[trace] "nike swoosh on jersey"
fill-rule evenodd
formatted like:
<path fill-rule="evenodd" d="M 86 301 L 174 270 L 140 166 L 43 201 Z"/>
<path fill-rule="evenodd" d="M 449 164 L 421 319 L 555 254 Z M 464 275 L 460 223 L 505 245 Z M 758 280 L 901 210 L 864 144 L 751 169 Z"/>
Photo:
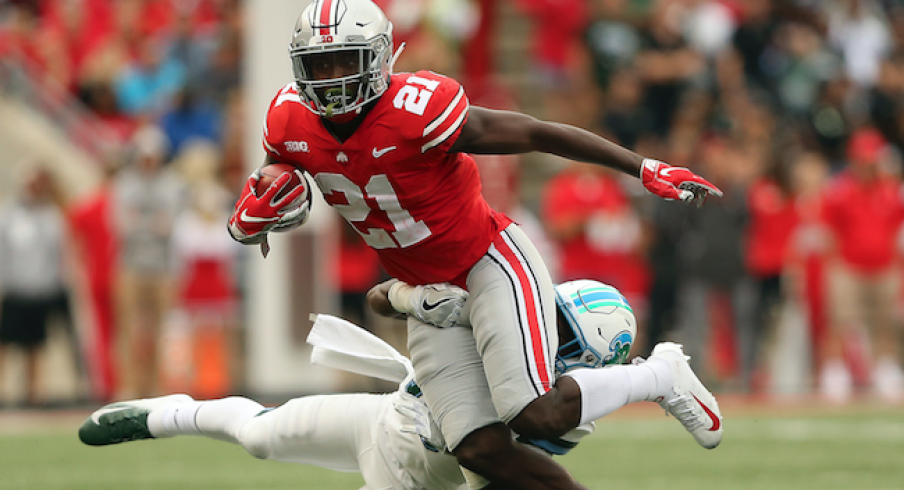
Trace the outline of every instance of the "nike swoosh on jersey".
<path fill-rule="evenodd" d="M 423 309 L 428 311 L 434 309 L 451 300 L 451 298 L 445 298 L 435 303 L 430 303 L 425 299 L 422 304 Z"/>
<path fill-rule="evenodd" d="M 102 408 L 92 413 L 91 418 L 94 423 L 100 425 L 100 417 L 106 414 L 113 413 L 128 409 L 135 408 L 127 405 L 123 405 L 121 406 L 105 408 Z"/>
<path fill-rule="evenodd" d="M 372 153 L 373 157 L 375 158 L 379 158 L 388 152 L 397 149 L 397 147 L 395 146 L 390 146 L 379 150 L 375 147 L 373 148 Z"/>
<path fill-rule="evenodd" d="M 712 422 L 712 426 L 707 431 L 718 431 L 721 426 L 721 422 L 716 414 L 708 407 L 702 402 L 699 399 L 696 395 L 691 394 L 696 401 L 698 402 Z"/>
<path fill-rule="evenodd" d="M 279 217 L 266 218 L 251 216 L 247 214 L 247 210 L 243 210 L 240 216 L 241 221 L 252 223 L 267 223 L 277 221 Z"/>

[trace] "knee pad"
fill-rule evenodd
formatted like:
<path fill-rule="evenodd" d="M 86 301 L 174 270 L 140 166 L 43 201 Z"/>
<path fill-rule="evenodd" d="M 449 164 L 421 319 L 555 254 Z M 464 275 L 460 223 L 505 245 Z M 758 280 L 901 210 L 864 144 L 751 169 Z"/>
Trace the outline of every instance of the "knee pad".
<path fill-rule="evenodd" d="M 271 453 L 271 425 L 267 417 L 256 416 L 249 421 L 241 430 L 239 440 L 244 449 L 252 456 L 259 459 L 268 459 Z"/>

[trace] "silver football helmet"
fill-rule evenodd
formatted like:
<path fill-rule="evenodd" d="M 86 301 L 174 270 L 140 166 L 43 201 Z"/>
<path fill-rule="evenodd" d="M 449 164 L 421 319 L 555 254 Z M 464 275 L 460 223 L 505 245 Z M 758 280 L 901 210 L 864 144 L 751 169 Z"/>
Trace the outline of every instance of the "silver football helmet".
<path fill-rule="evenodd" d="M 614 287 L 592 280 L 577 280 L 560 284 L 555 287 L 559 323 L 565 322 L 570 329 L 571 336 L 560 338 L 560 345 L 556 358 L 556 372 L 560 374 L 577 367 L 595 368 L 611 364 L 620 364 L 626 362 L 632 345 L 636 337 L 637 325 L 633 311 L 624 296 Z"/>
<path fill-rule="evenodd" d="M 313 0 L 302 12 L 296 22 L 289 50 L 296 82 L 304 105 L 314 112 L 327 118 L 360 110 L 363 106 L 381 96 L 388 87 L 393 57 L 392 24 L 379 7 L 370 0 Z M 317 71 L 319 66 L 328 66 L 341 60 L 344 70 L 342 76 L 336 76 L 335 69 L 328 77 Z"/>

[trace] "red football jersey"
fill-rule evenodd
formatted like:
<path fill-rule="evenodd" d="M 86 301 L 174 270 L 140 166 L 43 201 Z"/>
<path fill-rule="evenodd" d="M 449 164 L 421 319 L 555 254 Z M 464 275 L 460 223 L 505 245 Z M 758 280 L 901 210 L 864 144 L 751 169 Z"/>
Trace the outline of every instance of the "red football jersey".
<path fill-rule="evenodd" d="M 469 104 L 463 89 L 455 80 L 430 72 L 392 74 L 390 86 L 365 116 L 360 126 L 348 140 L 341 144 L 325 127 L 320 117 L 302 105 L 294 83 L 285 86 L 271 102 L 264 128 L 264 149 L 277 161 L 293 164 L 311 174 L 329 204 L 339 212 L 378 254 L 383 265 L 391 275 L 411 284 L 450 282 L 463 286 L 468 271 L 488 249 L 495 235 L 512 221 L 491 209 L 482 197 L 478 171 L 472 158 L 466 154 L 447 152 L 458 137 L 467 119 Z"/>

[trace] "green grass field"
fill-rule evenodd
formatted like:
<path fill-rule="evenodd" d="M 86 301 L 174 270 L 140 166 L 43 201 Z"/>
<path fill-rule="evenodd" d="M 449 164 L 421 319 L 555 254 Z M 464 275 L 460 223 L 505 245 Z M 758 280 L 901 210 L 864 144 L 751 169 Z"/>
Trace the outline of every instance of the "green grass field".
<path fill-rule="evenodd" d="M 726 430 L 722 445 L 711 452 L 698 447 L 676 421 L 646 408 L 619 414 L 598 423 L 598 432 L 560 461 L 589 488 L 602 490 L 625 489 L 688 490 L 712 489 L 735 490 L 881 490 L 904 489 L 904 409 L 870 408 L 835 410 L 756 408 L 740 406 L 725 406 Z M 316 468 L 255 460 L 235 446 L 199 438 L 187 437 L 169 440 L 139 442 L 100 448 L 85 447 L 77 440 L 76 431 L 83 414 L 39 415 L 22 422 L 0 412 L 0 490 L 211 489 L 223 490 L 358 489 L 364 483 L 358 474 L 343 474 Z"/>

